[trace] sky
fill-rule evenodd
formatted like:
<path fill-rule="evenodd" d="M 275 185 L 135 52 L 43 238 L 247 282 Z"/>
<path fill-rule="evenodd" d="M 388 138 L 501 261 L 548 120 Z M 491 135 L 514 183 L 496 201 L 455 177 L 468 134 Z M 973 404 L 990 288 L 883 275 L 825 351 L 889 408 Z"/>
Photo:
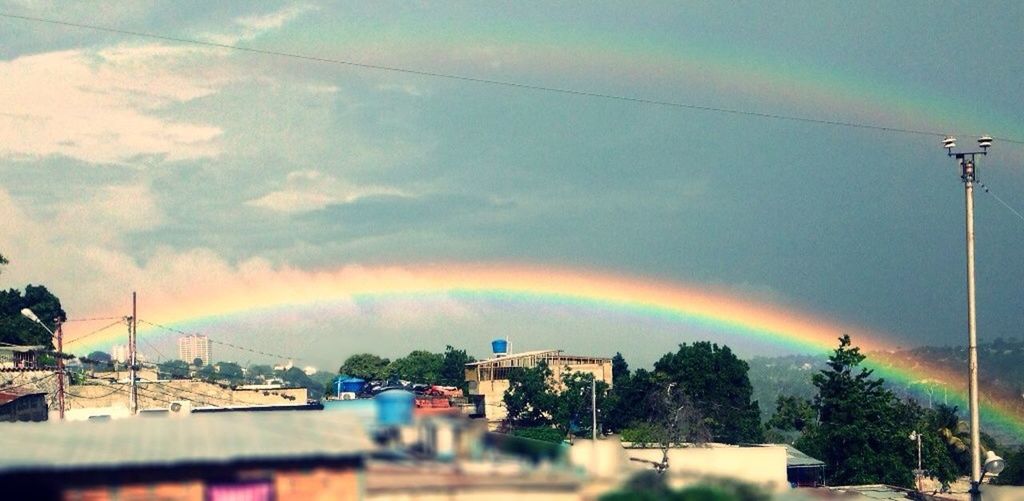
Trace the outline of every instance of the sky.
<path fill-rule="evenodd" d="M 159 316 L 177 301 L 250 287 L 300 287 L 325 271 L 415 275 L 423 266 L 512 264 L 628 277 L 711 290 L 865 329 L 898 346 L 962 344 L 965 337 L 964 195 L 956 165 L 940 147 L 941 136 L 824 124 L 714 111 L 710 108 L 957 135 L 966 148 L 981 134 L 1024 142 L 1022 4 L 947 2 L 820 3 L 622 2 L 217 2 L 57 2 L 0 0 L 0 13 L 111 28 L 119 33 L 0 16 L 0 252 L 11 261 L 0 276 L 0 288 L 44 284 L 60 297 L 70 319 L 129 314 L 131 291 L 139 292 L 139 318 L 322 367 L 333 367 L 353 352 L 370 351 L 395 358 L 413 349 L 443 350 L 449 344 L 486 356 L 488 339 L 506 335 L 521 349 L 559 348 L 598 356 L 621 351 L 642 366 L 682 342 L 708 339 L 729 344 L 744 356 L 780 354 L 790 348 L 728 332 L 587 307 L 511 304 L 442 294 L 350 303 L 341 308 L 297 307 L 205 316 L 201 321 Z M 1023 339 L 1024 219 L 1000 203 L 1024 211 L 1024 145 L 997 139 L 989 155 L 979 160 L 980 178 L 991 191 L 976 194 L 979 337 Z M 152 357 L 174 355 L 174 334 L 154 335 L 139 346 Z M 217 358 L 263 362 L 275 358 L 224 347 Z M 100 321 L 68 324 L 71 338 L 108 324 Z M 695 106 L 701 109 L 605 98 L 597 94 Z M 298 58 L 228 49 L 224 45 L 306 56 Z"/>

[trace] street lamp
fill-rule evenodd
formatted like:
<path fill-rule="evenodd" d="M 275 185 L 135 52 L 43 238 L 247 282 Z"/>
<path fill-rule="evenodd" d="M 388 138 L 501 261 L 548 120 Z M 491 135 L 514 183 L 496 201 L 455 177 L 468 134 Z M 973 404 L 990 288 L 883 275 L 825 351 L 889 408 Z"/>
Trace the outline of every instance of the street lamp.
<path fill-rule="evenodd" d="M 985 474 L 990 473 L 997 475 L 1002 472 L 1005 467 L 1005 460 L 997 455 L 990 449 L 986 454 L 986 458 L 981 479 L 983 480 Z"/>
<path fill-rule="evenodd" d="M 55 318 L 57 329 L 56 333 L 44 324 L 32 310 L 28 308 L 22 308 L 21 314 L 33 322 L 43 327 L 53 337 L 57 338 L 57 347 L 58 353 L 57 360 L 58 368 L 57 372 L 58 384 L 58 389 L 59 417 L 62 422 L 65 418 L 64 377 L 64 365 L 62 335 L 61 323 L 59 318 Z"/>
<path fill-rule="evenodd" d="M 981 478 L 978 379 L 975 292 L 974 237 L 974 184 L 976 180 L 976 170 L 975 159 L 976 155 L 987 155 L 987 150 L 992 145 L 993 137 L 985 135 L 976 140 L 981 151 L 959 152 L 952 151 L 956 146 L 956 138 L 949 136 L 943 140 L 943 146 L 947 151 L 948 156 L 956 158 L 961 170 L 961 178 L 965 186 L 967 282 L 968 334 L 969 350 L 968 354 L 969 398 L 971 437 L 971 500 L 980 500 L 980 484 Z"/>

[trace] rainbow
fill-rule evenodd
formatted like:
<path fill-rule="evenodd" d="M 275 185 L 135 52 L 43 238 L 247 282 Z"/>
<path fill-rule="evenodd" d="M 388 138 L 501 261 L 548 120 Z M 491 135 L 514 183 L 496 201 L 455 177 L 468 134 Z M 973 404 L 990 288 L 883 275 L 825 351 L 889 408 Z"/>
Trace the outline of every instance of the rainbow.
<path fill-rule="evenodd" d="M 764 108 L 752 111 L 771 112 L 773 104 L 790 109 L 796 103 L 809 118 L 878 122 L 898 127 L 976 134 L 982 132 L 1020 136 L 1024 132 L 1018 120 L 1001 110 L 978 110 L 976 104 L 926 88 L 909 87 L 906 82 L 874 79 L 864 72 L 799 65 L 791 58 L 765 53 L 740 52 L 720 46 L 645 33 L 640 36 L 627 36 L 576 24 L 570 26 L 537 24 L 523 25 L 496 18 L 454 30 L 451 22 L 437 23 L 418 15 L 389 19 L 387 31 L 372 23 L 320 26 L 318 19 L 299 20 L 292 28 L 265 35 L 252 46 L 270 46 L 301 54 L 315 48 L 317 55 L 368 64 L 399 67 L 467 76 L 622 94 L 656 99 L 669 91 L 670 100 L 688 102 L 678 96 L 679 89 L 691 89 L 683 94 L 692 96 L 695 89 L 719 95 L 728 90 L 758 100 Z M 636 94 L 650 88 L 655 94 Z"/>
<path fill-rule="evenodd" d="M 181 329 L 226 318 L 270 311 L 274 314 L 298 310 L 326 309 L 355 302 L 444 297 L 465 300 L 482 299 L 510 303 L 582 307 L 663 319 L 716 332 L 736 334 L 793 349 L 821 353 L 835 349 L 840 334 L 850 334 L 857 346 L 870 355 L 870 366 L 889 381 L 905 384 L 923 380 L 937 380 L 947 385 L 951 402 L 964 408 L 966 401 L 962 373 L 916 361 L 898 360 L 889 355 L 893 348 L 882 335 L 831 320 L 751 300 L 727 291 L 642 278 L 564 268 L 549 268 L 519 265 L 482 265 L 448 264 L 393 268 L 344 267 L 336 270 L 311 272 L 289 269 L 239 275 L 232 280 L 198 286 L 193 290 L 168 293 L 146 291 L 146 300 L 139 316 L 149 321 Z M 123 328 L 97 334 L 68 331 L 64 345 L 70 351 L 87 351 L 104 348 L 124 338 Z M 1024 420 L 1020 411 L 1006 403 L 993 400 L 985 402 L 985 418 L 1024 437 Z M 139 331 L 140 340 L 174 334 L 142 324 Z M 123 316 L 123 308 L 92 315 Z"/>

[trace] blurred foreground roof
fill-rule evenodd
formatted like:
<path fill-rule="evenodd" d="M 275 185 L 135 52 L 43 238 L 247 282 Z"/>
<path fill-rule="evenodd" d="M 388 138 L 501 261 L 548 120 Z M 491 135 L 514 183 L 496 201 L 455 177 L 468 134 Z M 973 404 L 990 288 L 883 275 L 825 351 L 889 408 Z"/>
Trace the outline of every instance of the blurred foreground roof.
<path fill-rule="evenodd" d="M 2 429 L 4 450 L 0 457 L 0 475 L 22 471 L 45 471 L 86 470 L 132 467 L 192 466 L 230 463 L 293 460 L 335 460 L 358 457 L 371 450 L 373 445 L 359 420 L 341 413 L 295 412 L 199 414 L 181 418 L 171 417 L 136 418 L 102 421 L 25 423 L 5 424 Z"/>

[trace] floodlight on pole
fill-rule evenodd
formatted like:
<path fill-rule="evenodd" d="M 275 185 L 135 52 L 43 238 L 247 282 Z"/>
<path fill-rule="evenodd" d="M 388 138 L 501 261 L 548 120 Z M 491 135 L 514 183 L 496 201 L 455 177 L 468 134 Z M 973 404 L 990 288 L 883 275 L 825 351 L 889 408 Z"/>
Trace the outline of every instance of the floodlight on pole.
<path fill-rule="evenodd" d="M 997 475 L 1002 472 L 1005 467 L 1005 460 L 997 455 L 994 451 L 990 450 L 986 454 L 986 458 L 983 469 L 982 478 L 984 478 L 985 474 L 990 473 Z"/>
<path fill-rule="evenodd" d="M 980 429 L 978 383 L 977 341 L 976 322 L 975 264 L 974 251 L 974 185 L 977 174 L 975 160 L 976 155 L 986 155 L 994 140 L 991 136 L 985 135 L 976 140 L 980 151 L 958 152 L 952 151 L 956 146 L 956 138 L 948 135 L 942 142 L 948 156 L 957 158 L 961 173 L 961 178 L 965 187 L 965 219 L 967 286 L 967 301 L 969 405 L 971 436 L 971 499 L 981 501 L 980 484 L 983 475 L 980 454 Z"/>

